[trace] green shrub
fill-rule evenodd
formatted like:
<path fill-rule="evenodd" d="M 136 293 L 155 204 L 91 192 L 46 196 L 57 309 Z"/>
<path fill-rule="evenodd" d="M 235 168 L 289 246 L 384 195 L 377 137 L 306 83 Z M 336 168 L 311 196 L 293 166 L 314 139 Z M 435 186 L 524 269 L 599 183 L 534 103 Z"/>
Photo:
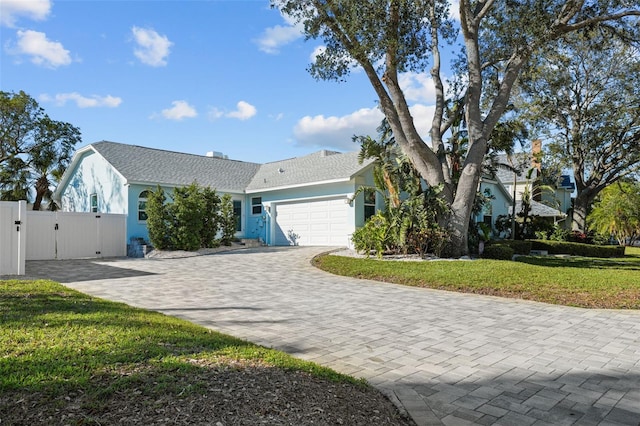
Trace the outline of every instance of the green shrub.
<path fill-rule="evenodd" d="M 531 242 L 533 250 L 545 250 L 550 254 L 566 254 L 575 256 L 594 257 L 608 258 L 611 257 L 623 257 L 625 248 L 622 246 L 611 246 L 595 245 L 580 243 L 544 240 L 532 240 Z"/>
<path fill-rule="evenodd" d="M 529 255 L 532 247 L 531 241 L 513 240 L 495 240 L 490 243 L 491 246 L 502 245 L 511 248 L 515 254 L 522 255 Z"/>
<path fill-rule="evenodd" d="M 221 244 L 217 238 L 220 228 L 220 220 L 219 213 L 221 201 L 215 190 L 208 187 L 202 189 L 203 214 L 202 219 L 201 241 L 200 243 L 201 247 L 210 248 L 217 247 Z"/>
<path fill-rule="evenodd" d="M 173 215 L 173 226 L 171 234 L 171 241 L 174 248 L 180 250 L 194 251 L 200 248 L 201 237 L 200 236 L 203 226 L 203 197 L 202 199 L 200 188 L 195 183 L 188 186 L 175 188 L 173 194 L 174 200 L 168 211 Z"/>
<path fill-rule="evenodd" d="M 168 202 L 164 191 L 159 185 L 155 191 L 150 191 L 147 200 L 147 226 L 149 233 L 149 238 L 153 246 L 159 250 L 172 249 L 193 251 L 203 247 L 216 247 L 220 245 L 218 237 L 225 219 L 230 214 L 232 230 L 231 239 L 235 233 L 236 226 L 231 199 L 228 195 L 228 212 L 223 210 L 221 200 L 216 191 L 209 188 L 202 188 L 195 183 L 188 186 L 175 188 L 173 192 L 173 201 Z"/>
<path fill-rule="evenodd" d="M 486 246 L 483 252 L 482 257 L 487 259 L 506 260 L 511 260 L 515 252 L 512 248 L 507 245 L 503 244 L 494 244 L 492 245 Z"/>
<path fill-rule="evenodd" d="M 355 250 L 369 257 L 371 251 L 375 251 L 377 257 L 381 258 L 386 248 L 389 235 L 389 224 L 386 218 L 382 212 L 377 212 L 375 215 L 369 218 L 363 227 L 358 229 L 353 233 L 352 238 Z"/>
<path fill-rule="evenodd" d="M 234 240 L 237 227 L 237 219 L 234 213 L 232 197 L 228 194 L 224 194 L 221 200 L 219 221 L 220 219 L 220 229 L 222 233 L 221 244 L 227 246 L 231 245 L 232 241 Z"/>
<path fill-rule="evenodd" d="M 150 241 L 154 248 L 160 250 L 164 250 L 170 248 L 170 234 L 171 222 L 167 207 L 165 203 L 166 197 L 163 189 L 159 185 L 156 190 L 148 190 L 146 210 L 147 216 L 146 222 Z"/>

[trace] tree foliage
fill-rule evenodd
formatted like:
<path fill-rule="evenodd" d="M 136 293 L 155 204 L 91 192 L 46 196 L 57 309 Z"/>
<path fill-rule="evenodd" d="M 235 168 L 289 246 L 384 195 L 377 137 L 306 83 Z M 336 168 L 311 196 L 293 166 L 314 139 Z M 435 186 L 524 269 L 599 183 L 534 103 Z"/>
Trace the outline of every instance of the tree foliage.
<path fill-rule="evenodd" d="M 52 187 L 61 177 L 64 171 L 71 161 L 75 145 L 81 141 L 80 130 L 68 123 L 52 120 L 33 98 L 22 91 L 18 93 L 0 92 L 0 199 L 9 200 L 30 199 L 29 194 L 33 194 L 33 210 L 39 210 L 44 199 L 49 199 L 51 209 L 56 207 L 51 199 Z"/>
<path fill-rule="evenodd" d="M 557 42 L 557 49 L 542 58 L 524 75 L 522 87 L 527 94 L 529 117 L 548 138 L 546 159 L 555 159 L 558 168 L 572 168 L 577 194 L 573 211 L 572 229 L 586 233 L 586 216 L 590 205 L 600 191 L 622 178 L 640 169 L 640 50 L 601 29 L 591 29 L 566 35 Z"/>
<path fill-rule="evenodd" d="M 607 187 L 602 190 L 588 218 L 590 228 L 598 233 L 608 236 L 614 236 L 620 245 L 632 245 L 635 241 L 640 239 L 640 182 L 628 182 L 618 181 L 617 183 Z"/>
<path fill-rule="evenodd" d="M 206 247 L 210 248 L 220 246 L 220 241 L 218 237 L 220 229 L 220 208 L 221 200 L 214 189 L 208 187 L 202 188 L 202 220 L 201 241 L 200 243 L 201 247 Z"/>
<path fill-rule="evenodd" d="M 234 215 L 233 201 L 231 196 L 229 194 L 225 194 L 221 197 L 220 210 L 220 215 L 221 243 L 223 245 L 230 245 L 235 237 L 235 235 L 237 228 L 237 221 L 240 219 Z"/>
<path fill-rule="evenodd" d="M 203 219 L 204 199 L 198 185 L 194 183 L 188 186 L 175 188 L 173 192 L 173 203 L 170 205 L 169 212 L 172 221 L 171 236 L 171 242 L 173 247 L 180 250 L 194 251 L 201 247 L 201 234 L 203 227 Z"/>
<path fill-rule="evenodd" d="M 362 144 L 359 155 L 360 163 L 367 159 L 374 159 L 374 175 L 375 190 L 384 198 L 386 209 L 369 218 L 363 227 L 355 231 L 352 238 L 356 250 L 368 253 L 374 250 L 379 257 L 384 253 L 414 253 L 423 255 L 429 252 L 440 255 L 448 233 L 438 225 L 437 220 L 440 208 L 444 208 L 437 196 L 438 188 L 423 188 L 419 175 L 413 166 L 398 148 L 386 120 L 378 127 L 379 136 L 377 140 L 369 136 L 354 136 L 353 140 Z M 360 187 L 353 197 L 372 188 Z"/>
<path fill-rule="evenodd" d="M 154 190 L 148 190 L 146 209 L 147 216 L 146 221 L 150 242 L 156 249 L 165 250 L 171 247 L 171 240 L 170 236 L 171 230 L 171 218 L 166 204 L 166 196 L 164 190 L 159 186 Z"/>
<path fill-rule="evenodd" d="M 150 190 L 147 197 L 147 226 L 150 241 L 155 248 L 162 250 L 169 249 L 193 251 L 203 248 L 219 247 L 221 241 L 230 244 L 230 240 L 225 233 L 224 224 L 233 222 L 233 233 L 235 233 L 235 220 L 232 206 L 230 210 L 225 208 L 225 199 L 231 199 L 227 193 L 221 198 L 214 189 L 200 187 L 196 182 L 188 186 L 175 188 L 172 194 L 172 200 L 168 201 L 164 190 L 159 186 L 154 190 Z"/>
<path fill-rule="evenodd" d="M 448 96 L 445 92 L 440 50 L 443 42 L 453 42 L 457 35 L 453 21 L 449 16 L 449 3 L 445 0 L 271 0 L 273 5 L 302 25 L 307 38 L 321 38 L 326 48 L 315 59 L 309 70 L 314 77 L 322 79 L 344 80 L 352 68 L 361 68 L 378 96 L 379 106 L 389 123 L 397 143 L 430 187 L 441 187 L 440 198 L 451 207 L 438 221 L 450 229 L 452 238 L 449 252 L 463 255 L 467 250 L 467 235 L 471 211 L 491 133 L 508 107 L 512 89 L 519 75 L 532 58 L 548 50 L 552 42 L 567 33 L 589 26 L 595 26 L 605 23 L 621 33 L 633 26 L 640 11 L 636 0 L 587 0 L 575 2 L 571 0 L 535 0 L 489 1 L 459 0 L 459 11 L 463 56 L 458 68 L 463 74 L 452 87 L 458 91 Z M 405 72 L 420 72 L 430 71 L 436 94 L 434 112 L 430 133 L 430 146 L 418 133 L 398 77 Z M 468 137 L 468 144 L 456 180 L 444 136 L 464 116 Z"/>

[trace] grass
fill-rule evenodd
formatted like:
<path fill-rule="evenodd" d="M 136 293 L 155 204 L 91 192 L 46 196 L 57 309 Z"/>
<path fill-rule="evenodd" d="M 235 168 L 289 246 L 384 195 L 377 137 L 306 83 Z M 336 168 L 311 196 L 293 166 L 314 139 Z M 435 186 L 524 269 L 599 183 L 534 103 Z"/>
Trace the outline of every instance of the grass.
<path fill-rule="evenodd" d="M 165 315 L 91 297 L 50 281 L 0 280 L 0 400 L 10 392 L 39 392 L 56 399 L 70 391 L 94 394 L 91 400 L 97 402 L 109 395 L 134 386 L 142 394 L 156 392 L 180 394 L 199 391 L 197 386 L 184 388 L 185 381 L 174 380 L 174 376 L 197 375 L 201 365 L 232 364 L 239 359 L 266 366 L 307 372 L 315 376 L 338 382 L 364 383 L 358 380 L 312 363 L 296 359 L 284 353 L 266 348 Z"/>
<path fill-rule="evenodd" d="M 523 299 L 547 303 L 589 308 L 626 309 L 640 309 L 640 248 L 628 248 L 623 258 L 598 258 L 538 256 L 519 257 L 516 261 L 483 260 L 469 261 L 440 261 L 418 262 L 383 261 L 328 255 L 320 256 L 313 260 L 316 266 L 326 271 L 340 275 L 427 288 Z"/>

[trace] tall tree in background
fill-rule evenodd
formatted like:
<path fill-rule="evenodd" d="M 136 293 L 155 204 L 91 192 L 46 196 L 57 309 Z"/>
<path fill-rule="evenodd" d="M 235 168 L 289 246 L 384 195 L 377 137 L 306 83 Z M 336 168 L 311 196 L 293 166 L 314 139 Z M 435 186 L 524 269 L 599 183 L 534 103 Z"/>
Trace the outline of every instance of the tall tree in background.
<path fill-rule="evenodd" d="M 352 68 L 359 66 L 365 73 L 378 97 L 380 108 L 387 119 L 397 143 L 430 187 L 441 187 L 440 195 L 451 208 L 438 221 L 452 232 L 447 254 L 458 256 L 467 253 L 467 236 L 471 212 L 490 135 L 508 107 L 513 85 L 532 57 L 545 54 L 556 39 L 572 31 L 605 23 L 621 32 L 636 26 L 640 10 L 637 0 L 487 0 L 483 1 L 459 0 L 459 11 L 464 57 L 460 70 L 464 71 L 462 91 L 455 102 L 447 99 L 441 65 L 441 41 L 454 41 L 457 34 L 448 13 L 449 5 L 446 0 L 272 0 L 272 5 L 303 25 L 307 38 L 323 38 L 325 49 L 310 67 L 311 74 L 318 79 L 343 80 Z M 429 146 L 418 133 L 399 80 L 399 74 L 406 72 L 424 72 L 428 67 L 436 90 L 435 111 L 432 121 Z M 458 178 L 454 179 L 444 136 L 463 113 L 468 130 L 468 144 Z"/>
<path fill-rule="evenodd" d="M 586 233 L 586 219 L 590 206 L 600 191 L 622 178 L 640 169 L 640 51 L 605 32 L 597 29 L 570 34 L 559 40 L 557 49 L 541 59 L 522 80 L 522 85 L 530 100 L 527 110 L 548 139 L 546 159 L 557 162 L 556 167 L 572 169 L 577 191 L 573 210 L 572 229 Z"/>
<path fill-rule="evenodd" d="M 37 142 L 36 146 L 30 153 L 32 178 L 35 182 L 35 197 L 32 210 L 40 210 L 41 204 L 44 199 L 50 200 L 50 208 L 55 207 L 51 198 L 52 191 L 51 187 L 58 183 L 64 172 L 71 161 L 75 145 L 81 141 L 80 132 L 77 128 L 67 123 L 55 121 L 45 116 L 39 122 L 35 138 Z"/>
<path fill-rule="evenodd" d="M 80 130 L 68 123 L 50 119 L 33 98 L 21 91 L 17 94 L 0 91 L 0 199 L 7 200 L 27 199 L 31 191 L 34 197 L 33 210 L 40 210 L 43 200 L 50 199 L 49 208 L 56 208 L 51 198 L 52 187 L 60 178 L 71 160 L 75 145 L 81 141 Z"/>
<path fill-rule="evenodd" d="M 620 245 L 633 245 L 635 241 L 640 239 L 640 182 L 633 182 L 619 181 L 614 184 L 605 188 L 598 196 L 593 208 L 588 217 L 590 228 L 607 237 L 613 235 Z"/>

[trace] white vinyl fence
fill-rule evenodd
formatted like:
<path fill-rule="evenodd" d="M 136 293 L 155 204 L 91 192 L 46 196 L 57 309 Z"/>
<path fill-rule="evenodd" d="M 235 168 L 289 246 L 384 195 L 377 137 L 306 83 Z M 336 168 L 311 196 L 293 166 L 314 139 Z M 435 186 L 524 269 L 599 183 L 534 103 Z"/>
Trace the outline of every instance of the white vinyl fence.
<path fill-rule="evenodd" d="M 18 202 L 0 202 L 0 274 L 23 275 L 25 272 L 25 260 L 26 234 L 24 231 L 24 224 L 26 216 L 26 201 Z"/>
<path fill-rule="evenodd" d="M 24 274 L 24 260 L 43 260 L 89 258 L 114 257 L 126 256 L 126 215 L 117 214 L 58 212 L 26 211 L 26 202 L 0 202 L 0 275 L 11 274 Z"/>
<path fill-rule="evenodd" d="M 59 212 L 27 211 L 27 225 L 26 260 L 72 259 L 126 256 L 126 216 L 118 214 L 90 213 Z"/>

